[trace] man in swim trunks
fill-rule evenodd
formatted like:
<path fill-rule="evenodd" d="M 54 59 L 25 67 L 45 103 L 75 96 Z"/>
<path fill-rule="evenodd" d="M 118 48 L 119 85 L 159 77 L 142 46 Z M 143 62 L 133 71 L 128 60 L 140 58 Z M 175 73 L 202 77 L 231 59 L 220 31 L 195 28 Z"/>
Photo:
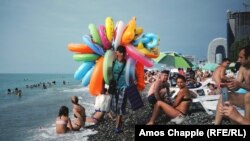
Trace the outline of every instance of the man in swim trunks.
<path fill-rule="evenodd" d="M 148 93 L 148 99 L 149 103 L 153 105 L 158 101 L 164 101 L 165 96 L 167 93 L 168 95 L 170 91 L 169 88 L 169 83 L 167 82 L 168 80 L 169 72 L 168 70 L 164 70 L 162 71 L 161 72 L 159 78 L 151 85 L 149 90 Z"/>
<path fill-rule="evenodd" d="M 215 121 L 215 125 L 217 125 L 221 123 L 223 116 L 227 117 L 228 118 L 232 121 L 237 124 L 250 124 L 250 73 L 250 46 L 246 46 L 240 50 L 238 60 L 241 64 L 238 74 L 236 79 L 229 82 L 227 84 L 228 89 L 231 91 L 228 96 L 229 96 L 229 100 L 227 102 L 223 103 L 222 102 L 222 98 L 219 99 L 217 106 Z M 243 116 L 239 113 L 233 105 L 235 105 L 245 110 L 245 115 Z M 248 92 L 245 94 L 239 94 L 234 91 L 240 88 L 242 88 L 247 90 Z"/>

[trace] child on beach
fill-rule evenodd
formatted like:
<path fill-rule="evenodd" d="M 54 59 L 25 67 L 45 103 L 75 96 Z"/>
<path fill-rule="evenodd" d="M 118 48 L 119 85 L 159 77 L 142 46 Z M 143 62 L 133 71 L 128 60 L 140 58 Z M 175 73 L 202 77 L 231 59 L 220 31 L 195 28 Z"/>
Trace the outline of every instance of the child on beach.
<path fill-rule="evenodd" d="M 73 129 L 72 126 L 70 118 L 68 116 L 69 112 L 68 107 L 64 106 L 61 106 L 61 107 L 59 111 L 58 117 L 56 119 L 56 133 L 61 134 L 65 133 Z"/>

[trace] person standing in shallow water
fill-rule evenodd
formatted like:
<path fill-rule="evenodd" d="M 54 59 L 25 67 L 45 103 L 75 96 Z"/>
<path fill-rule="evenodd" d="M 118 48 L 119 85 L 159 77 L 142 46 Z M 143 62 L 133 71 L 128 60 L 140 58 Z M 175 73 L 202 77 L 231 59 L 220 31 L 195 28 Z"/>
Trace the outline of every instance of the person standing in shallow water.
<path fill-rule="evenodd" d="M 116 51 L 115 54 L 115 58 L 112 71 L 114 81 L 115 79 L 116 81 L 120 73 L 120 75 L 119 79 L 116 83 L 116 93 L 112 94 L 111 95 L 111 110 L 116 116 L 116 122 L 115 129 L 115 133 L 119 133 L 123 131 L 121 130 L 122 124 L 122 116 L 126 114 L 126 110 L 125 109 L 127 101 L 127 99 L 125 95 L 125 90 L 127 86 L 125 79 L 125 70 L 124 68 L 126 64 L 126 58 L 125 60 L 126 54 L 126 48 L 123 46 L 118 46 Z"/>

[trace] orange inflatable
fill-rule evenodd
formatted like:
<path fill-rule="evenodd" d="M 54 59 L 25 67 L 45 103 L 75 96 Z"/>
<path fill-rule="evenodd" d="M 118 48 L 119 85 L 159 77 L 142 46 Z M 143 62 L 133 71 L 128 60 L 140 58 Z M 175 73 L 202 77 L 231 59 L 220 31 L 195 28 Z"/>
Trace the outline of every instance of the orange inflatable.
<path fill-rule="evenodd" d="M 103 64 L 104 58 L 103 56 L 98 59 L 92 74 L 91 77 L 89 84 L 89 91 L 91 95 L 96 96 L 100 94 L 102 90 L 103 86 Z"/>
<path fill-rule="evenodd" d="M 91 48 L 84 44 L 78 44 L 70 43 L 69 45 L 68 43 L 68 48 L 70 51 L 79 53 L 90 54 L 94 53 L 94 52 Z"/>
<path fill-rule="evenodd" d="M 136 23 L 136 19 L 134 16 L 129 22 L 125 29 L 121 39 L 121 44 L 125 45 L 129 43 L 133 40 L 135 36 Z"/>
<path fill-rule="evenodd" d="M 144 67 L 141 63 L 137 62 L 135 67 L 136 69 L 135 70 L 135 74 L 137 78 L 137 86 L 138 90 L 142 91 L 142 89 L 143 91 L 145 87 L 144 76 Z"/>

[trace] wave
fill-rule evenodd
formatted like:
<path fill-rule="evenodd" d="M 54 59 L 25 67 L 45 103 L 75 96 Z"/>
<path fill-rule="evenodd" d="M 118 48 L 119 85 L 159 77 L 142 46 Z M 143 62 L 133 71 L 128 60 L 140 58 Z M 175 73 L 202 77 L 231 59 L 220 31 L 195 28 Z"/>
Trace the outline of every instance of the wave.
<path fill-rule="evenodd" d="M 92 129 L 81 128 L 80 131 L 72 131 L 68 133 L 64 134 L 57 134 L 55 130 L 55 124 L 53 124 L 48 127 L 44 127 L 31 131 L 34 132 L 34 135 L 28 138 L 28 140 L 45 141 L 43 140 L 50 141 L 55 140 L 59 141 L 72 140 L 78 140 L 87 141 L 89 135 L 97 134 L 97 131 L 96 131 Z"/>
<path fill-rule="evenodd" d="M 88 88 L 86 87 L 83 87 L 79 88 L 74 88 L 64 89 L 63 92 L 87 92 L 88 90 Z"/>

